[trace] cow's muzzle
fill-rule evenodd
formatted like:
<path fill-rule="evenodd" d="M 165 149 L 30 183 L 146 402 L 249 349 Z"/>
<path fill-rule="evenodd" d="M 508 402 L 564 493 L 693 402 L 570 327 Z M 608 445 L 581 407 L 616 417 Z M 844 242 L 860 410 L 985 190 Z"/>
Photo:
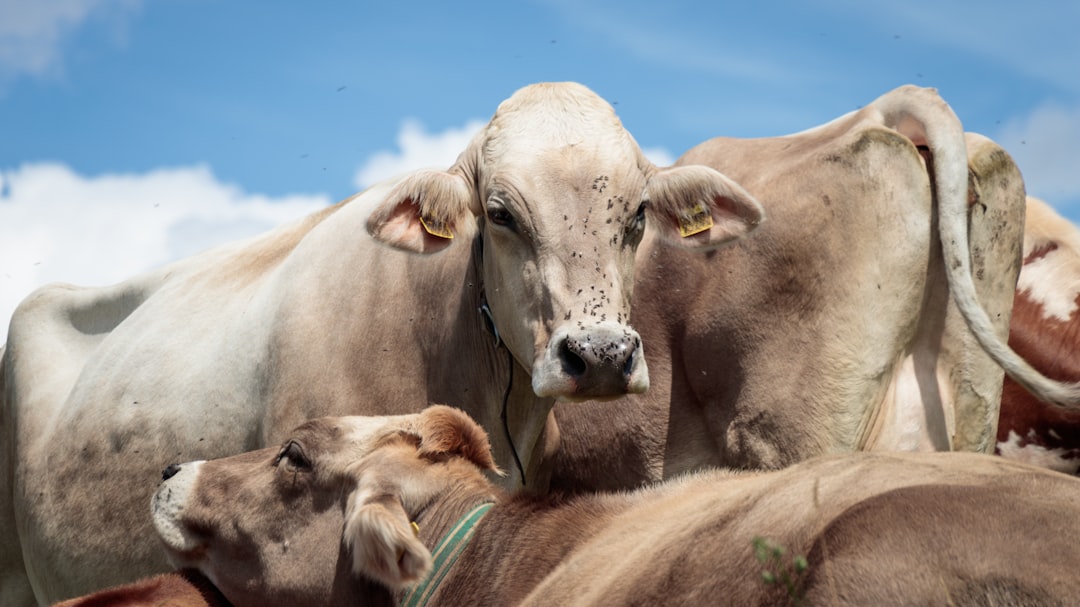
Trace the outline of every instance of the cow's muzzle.
<path fill-rule="evenodd" d="M 640 393 L 648 390 L 649 380 L 640 337 L 637 332 L 627 326 L 615 323 L 599 323 L 590 326 L 558 329 L 552 336 L 545 354 L 534 368 L 533 387 L 538 396 L 551 396 L 575 400 L 614 397 L 629 393 Z"/>
<path fill-rule="evenodd" d="M 197 461 L 183 464 L 170 464 L 162 473 L 163 481 L 151 501 L 151 514 L 154 527 L 165 546 L 170 559 L 179 567 L 191 565 L 178 559 L 180 555 L 192 553 L 202 544 L 201 540 L 192 536 L 181 521 L 185 509 L 200 468 L 204 462 Z"/>

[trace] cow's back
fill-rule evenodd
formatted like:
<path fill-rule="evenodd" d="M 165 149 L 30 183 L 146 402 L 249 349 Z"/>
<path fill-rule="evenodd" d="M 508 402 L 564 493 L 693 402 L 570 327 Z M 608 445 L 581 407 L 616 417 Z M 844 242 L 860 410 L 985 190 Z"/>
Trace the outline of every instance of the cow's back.
<path fill-rule="evenodd" d="M 671 481 L 644 495 L 635 506 L 593 524 L 600 530 L 574 550 L 530 594 L 522 605 L 663 604 L 787 604 L 797 598 L 812 605 L 947 604 L 1015 604 L 1025 598 L 1041 599 L 1026 604 L 1068 604 L 1080 589 L 1075 570 L 1080 564 L 1080 531 L 1072 522 L 1080 512 L 1080 482 L 1073 478 L 983 454 L 961 453 L 858 454 L 815 458 L 780 471 L 760 474 L 705 473 Z M 761 578 L 762 570 L 775 573 L 779 582 L 770 585 Z M 807 570 L 796 572 L 794 558 L 805 557 Z M 791 588 L 779 580 L 787 574 Z M 774 556 L 771 546 L 784 550 Z"/>
<path fill-rule="evenodd" d="M 1078 485 L 1061 478 L 1037 477 L 1029 472 L 1026 479 L 1008 477 L 983 485 L 952 485 L 931 483 L 891 490 L 863 501 L 845 510 L 824 528 L 805 552 L 807 562 L 816 564 L 801 581 L 800 594 L 807 604 L 852 605 L 895 604 L 899 584 L 905 605 L 1070 605 L 1080 591 L 1076 568 L 1080 563 L 1080 550 L 1074 522 L 1077 513 Z M 835 592 L 837 587 L 844 589 L 842 597 Z"/>

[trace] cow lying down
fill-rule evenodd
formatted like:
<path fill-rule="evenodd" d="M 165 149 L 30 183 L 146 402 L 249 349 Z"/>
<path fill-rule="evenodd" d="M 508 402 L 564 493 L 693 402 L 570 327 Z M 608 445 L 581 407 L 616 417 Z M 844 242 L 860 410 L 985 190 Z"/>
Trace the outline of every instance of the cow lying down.
<path fill-rule="evenodd" d="M 188 570 L 162 574 L 85 596 L 57 603 L 54 607 L 230 607 L 229 601 L 198 571 Z"/>
<path fill-rule="evenodd" d="M 175 566 L 201 570 L 236 606 L 417 604 L 462 605 L 786 604 L 793 597 L 814 605 L 949 604 L 1070 604 L 1080 593 L 1080 479 L 992 456 L 960 453 L 864 453 L 817 458 L 780 471 L 752 474 L 712 471 L 635 492 L 572 497 L 508 495 L 490 483 L 483 471 L 495 469 L 484 431 L 459 410 L 436 405 L 414 416 L 321 418 L 304 424 L 281 446 L 222 459 L 171 466 L 152 503 L 154 523 Z"/>

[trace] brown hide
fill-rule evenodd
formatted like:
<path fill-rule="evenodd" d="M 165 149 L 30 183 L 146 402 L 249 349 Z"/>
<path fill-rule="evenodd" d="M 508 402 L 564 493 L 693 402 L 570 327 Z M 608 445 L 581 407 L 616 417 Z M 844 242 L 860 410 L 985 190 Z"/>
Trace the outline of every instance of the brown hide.
<path fill-rule="evenodd" d="M 983 604 L 1031 599 L 1041 604 L 1069 604 L 1080 591 L 1080 526 L 1080 479 L 988 455 L 963 453 L 860 453 L 814 458 L 780 471 L 761 473 L 702 472 L 636 492 L 572 496 L 505 495 L 490 485 L 474 455 L 486 445 L 483 433 L 458 411 L 436 406 L 418 415 L 389 418 L 330 418 L 298 428 L 283 447 L 190 466 L 162 484 L 155 501 L 156 525 L 175 563 L 203 570 L 237 606 L 295 604 L 349 605 L 377 601 L 410 588 L 431 568 L 430 553 L 463 515 L 484 502 L 495 502 L 431 596 L 431 605 L 582 605 L 701 604 L 772 605 L 803 597 L 811 604 L 851 605 Z M 762 582 L 762 570 L 790 573 L 791 588 Z M 766 541 L 785 550 L 778 558 L 756 556 L 755 545 Z M 805 573 L 792 569 L 796 555 L 808 559 Z M 461 429 L 461 440 L 443 440 Z M 364 580 L 381 579 L 381 590 Z M 275 559 L 289 566 L 276 571 Z"/>
<path fill-rule="evenodd" d="M 1080 381 L 1080 230 L 1042 201 L 1029 197 L 1026 214 L 1024 257 L 1010 325 L 1010 345 L 1037 369 L 1052 378 L 1067 381 Z M 997 435 L 997 452 L 1003 456 L 1074 474 L 1080 471 L 1080 413 L 1040 400 L 1007 376 L 1002 390 L 1001 413 Z"/>
<path fill-rule="evenodd" d="M 200 574 L 191 570 L 186 570 L 178 572 L 163 574 L 120 587 L 109 589 L 58 603 L 55 607 L 231 607 L 230 603 L 217 590 L 213 585 Z"/>

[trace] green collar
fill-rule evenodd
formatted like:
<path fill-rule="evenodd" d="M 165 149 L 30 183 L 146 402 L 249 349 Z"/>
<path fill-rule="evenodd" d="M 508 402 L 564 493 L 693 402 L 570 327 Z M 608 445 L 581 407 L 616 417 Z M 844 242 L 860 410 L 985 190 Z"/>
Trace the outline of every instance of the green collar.
<path fill-rule="evenodd" d="M 401 607 L 417 607 L 425 605 L 455 562 L 457 558 L 467 545 L 475 530 L 475 526 L 493 505 L 491 502 L 481 504 L 462 517 L 441 540 L 433 552 L 433 568 L 426 578 L 410 589 L 405 595 L 401 603 Z"/>

